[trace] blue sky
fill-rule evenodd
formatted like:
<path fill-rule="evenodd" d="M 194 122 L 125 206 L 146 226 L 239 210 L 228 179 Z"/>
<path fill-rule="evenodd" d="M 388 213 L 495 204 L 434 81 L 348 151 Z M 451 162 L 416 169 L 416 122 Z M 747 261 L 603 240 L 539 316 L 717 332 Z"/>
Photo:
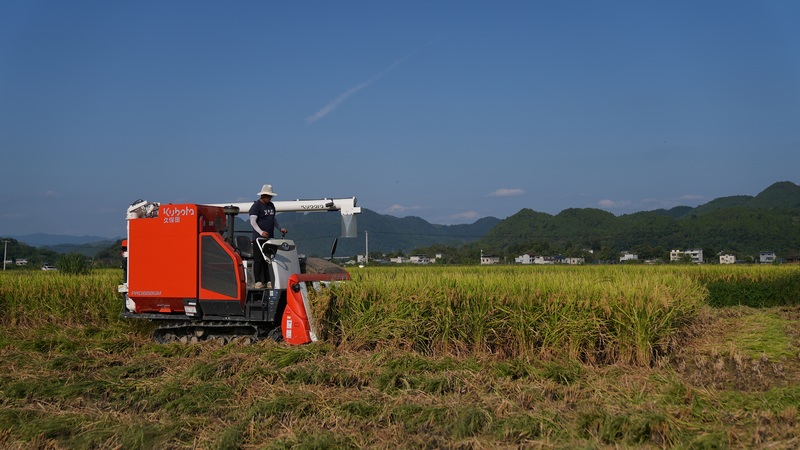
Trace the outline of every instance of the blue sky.
<path fill-rule="evenodd" d="M 486 216 L 505 218 L 524 208 L 555 214 L 566 208 L 598 207 L 618 214 L 684 205 L 694 206 L 725 195 L 754 195 L 776 181 L 800 182 L 800 7 L 798 2 L 698 1 L 350 2 L 61 1 L 7 0 L 0 4 L 0 236 L 45 233 L 115 237 L 125 235 L 124 209 L 136 199 L 178 203 L 215 203 L 254 200 L 262 184 L 273 184 L 278 200 L 356 196 L 361 207 L 396 216 L 414 215 L 439 224 L 469 223 Z"/>

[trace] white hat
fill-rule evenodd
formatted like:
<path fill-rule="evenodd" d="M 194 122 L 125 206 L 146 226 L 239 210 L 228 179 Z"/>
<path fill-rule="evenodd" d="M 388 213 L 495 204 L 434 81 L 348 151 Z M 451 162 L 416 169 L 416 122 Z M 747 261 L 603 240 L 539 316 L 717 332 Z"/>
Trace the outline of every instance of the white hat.
<path fill-rule="evenodd" d="M 272 191 L 272 185 L 268 184 L 265 184 L 257 195 L 261 196 L 262 195 L 268 195 L 273 197 L 277 195 L 277 194 Z"/>

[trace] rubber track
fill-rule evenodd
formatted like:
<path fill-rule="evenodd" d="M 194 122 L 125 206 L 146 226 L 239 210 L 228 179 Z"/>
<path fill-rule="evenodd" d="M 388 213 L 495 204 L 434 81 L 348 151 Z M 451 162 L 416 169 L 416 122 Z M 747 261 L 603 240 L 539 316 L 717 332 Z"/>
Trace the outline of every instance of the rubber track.
<path fill-rule="evenodd" d="M 196 342 L 213 339 L 218 339 L 225 343 L 238 339 L 245 339 L 251 342 L 266 338 L 280 340 L 281 335 L 279 327 L 271 329 L 244 322 L 204 321 L 184 321 L 180 322 L 173 322 L 159 326 L 153 333 L 152 340 L 159 343 L 180 342 Z"/>

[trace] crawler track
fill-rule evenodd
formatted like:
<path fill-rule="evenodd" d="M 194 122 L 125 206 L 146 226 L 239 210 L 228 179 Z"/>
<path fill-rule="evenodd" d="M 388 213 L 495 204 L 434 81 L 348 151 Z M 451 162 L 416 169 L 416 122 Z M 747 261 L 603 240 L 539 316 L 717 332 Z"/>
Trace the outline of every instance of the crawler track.
<path fill-rule="evenodd" d="M 209 340 L 217 340 L 225 343 L 237 340 L 252 342 L 264 339 L 282 340 L 281 327 L 268 323 L 258 325 L 244 322 L 204 321 L 178 321 L 163 324 L 153 331 L 152 337 L 153 341 L 160 343 L 181 342 L 185 343 Z"/>

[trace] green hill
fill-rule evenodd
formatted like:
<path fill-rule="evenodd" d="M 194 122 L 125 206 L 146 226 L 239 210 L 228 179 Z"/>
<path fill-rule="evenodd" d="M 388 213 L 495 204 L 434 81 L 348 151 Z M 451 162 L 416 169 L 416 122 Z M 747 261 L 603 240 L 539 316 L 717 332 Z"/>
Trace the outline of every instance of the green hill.
<path fill-rule="evenodd" d="M 763 208 L 800 208 L 800 185 L 786 181 L 775 183 L 760 193 L 746 204 L 748 206 Z"/>
<path fill-rule="evenodd" d="M 708 258 L 721 251 L 730 252 L 741 258 L 757 255 L 759 251 L 770 250 L 784 257 L 800 254 L 800 186 L 790 182 L 777 182 L 755 196 L 734 196 L 719 198 L 694 208 L 686 207 L 641 212 L 619 216 L 600 210 L 590 208 L 565 210 L 555 216 L 526 209 L 502 221 L 473 245 L 487 252 L 505 256 L 506 260 L 525 253 L 573 256 L 582 255 L 593 259 L 615 259 L 619 251 L 629 250 L 639 253 L 640 258 L 666 258 L 670 249 L 703 248 Z M 587 250 L 592 250 L 595 254 L 587 255 Z"/>
<path fill-rule="evenodd" d="M 38 248 L 28 245 L 13 238 L 3 237 L 4 245 L 0 251 L 4 252 L 7 261 L 10 261 L 6 265 L 6 270 L 16 270 L 21 269 L 30 270 L 34 269 L 38 270 L 45 262 L 52 263 L 58 259 L 59 255 L 57 252 L 46 248 Z M 17 266 L 16 261 L 22 259 L 27 260 L 26 266 Z"/>
<path fill-rule="evenodd" d="M 672 208 L 668 210 L 662 209 L 658 209 L 651 212 L 665 216 L 675 218 L 680 218 L 691 212 L 694 208 L 687 206 L 678 206 Z"/>
<path fill-rule="evenodd" d="M 731 196 L 718 198 L 695 208 L 688 212 L 684 217 L 690 214 L 699 216 L 705 214 L 721 209 L 736 207 L 740 206 L 750 208 L 770 209 L 777 208 L 800 208 L 800 185 L 787 181 L 782 181 L 773 184 L 754 197 L 745 195 Z"/>
<path fill-rule="evenodd" d="M 692 209 L 681 217 L 686 217 L 690 215 L 701 216 L 699 215 L 707 214 L 720 209 L 728 208 L 747 205 L 753 198 L 752 196 L 741 195 L 737 196 L 731 196 L 718 198 Z"/>

